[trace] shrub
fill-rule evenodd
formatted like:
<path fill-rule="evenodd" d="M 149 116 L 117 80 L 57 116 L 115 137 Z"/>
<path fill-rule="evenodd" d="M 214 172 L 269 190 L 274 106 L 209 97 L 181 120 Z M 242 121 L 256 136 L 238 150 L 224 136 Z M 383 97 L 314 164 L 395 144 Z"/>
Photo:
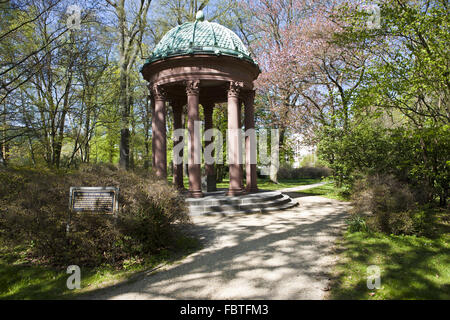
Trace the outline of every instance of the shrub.
<path fill-rule="evenodd" d="M 402 183 L 389 175 L 375 175 L 356 181 L 354 187 L 355 191 L 352 196 L 353 208 L 352 210 L 354 214 L 368 215 L 367 220 L 367 226 L 371 229 L 389 234 L 413 234 L 417 232 L 417 225 L 414 221 L 413 213 L 415 208 L 414 197 L 407 184 Z"/>
<path fill-rule="evenodd" d="M 394 212 L 407 211 L 412 209 L 415 207 L 413 195 L 407 184 L 402 183 L 390 175 L 376 175 L 366 177 L 355 182 L 353 189 L 354 191 L 352 199 L 354 207 L 354 211 L 362 213 L 373 212 Z"/>
<path fill-rule="evenodd" d="M 173 222 L 188 222 L 189 218 L 182 195 L 172 187 L 149 174 L 137 174 L 120 170 L 113 166 L 99 165 L 82 166 L 77 172 L 63 174 L 46 171 L 3 169 L 0 173 L 0 237 L 11 244 L 31 244 L 31 256 L 55 264 L 64 264 L 71 263 L 87 265 L 97 265 L 103 263 L 118 263 L 131 258 L 155 253 L 169 247 L 174 237 Z M 120 188 L 118 218 L 98 213 L 73 213 L 70 228 L 71 232 L 67 232 L 69 190 L 71 186 L 112 186 Z"/>
<path fill-rule="evenodd" d="M 382 232 L 388 234 L 401 235 L 411 235 L 416 234 L 417 230 L 414 223 L 413 217 L 411 212 L 380 212 L 375 214 L 367 219 L 367 225 L 369 229 L 376 231 Z"/>
<path fill-rule="evenodd" d="M 301 161 L 300 162 L 300 166 L 303 167 L 325 167 L 326 165 L 326 163 L 318 158 L 316 154 L 312 153 L 303 157 Z"/>
<path fill-rule="evenodd" d="M 278 178 L 281 179 L 293 180 L 300 179 L 315 179 L 327 177 L 331 175 L 331 169 L 324 167 L 307 167 L 293 168 L 289 166 L 280 166 L 278 173 Z"/>
<path fill-rule="evenodd" d="M 353 233 L 354 232 L 366 232 L 369 230 L 366 224 L 366 222 L 364 218 L 359 215 L 352 215 L 352 217 L 347 221 L 348 227 L 349 225 L 348 230 Z"/>

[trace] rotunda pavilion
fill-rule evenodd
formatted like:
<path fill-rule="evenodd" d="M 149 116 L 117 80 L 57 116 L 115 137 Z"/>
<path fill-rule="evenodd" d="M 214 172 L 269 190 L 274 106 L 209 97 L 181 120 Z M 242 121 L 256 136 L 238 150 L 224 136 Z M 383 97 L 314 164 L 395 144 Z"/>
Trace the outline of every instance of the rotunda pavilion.
<path fill-rule="evenodd" d="M 189 136 L 188 146 L 189 150 L 188 169 L 190 196 L 197 198 L 202 197 L 201 166 L 196 156 L 202 148 L 199 134 L 194 130 L 195 122 L 199 120 L 199 103 L 203 106 L 205 132 L 213 127 L 213 109 L 216 103 L 227 103 L 228 132 L 236 132 L 242 128 L 241 117 L 241 105 L 244 104 L 244 130 L 253 133 L 245 136 L 245 154 L 246 186 L 243 186 L 243 171 L 241 165 L 242 153 L 239 135 L 229 136 L 228 151 L 230 184 L 227 194 L 233 196 L 257 191 L 256 156 L 256 138 L 254 134 L 254 125 L 254 82 L 260 73 L 260 69 L 238 36 L 232 31 L 222 25 L 205 20 L 203 12 L 198 11 L 195 22 L 187 22 L 172 29 L 163 37 L 141 69 L 142 76 L 149 82 L 152 110 L 152 141 L 153 167 L 158 177 L 165 178 L 167 174 L 166 123 L 166 101 L 173 111 L 173 130 L 183 128 L 183 109 L 187 104 L 187 125 Z M 207 191 L 215 191 L 215 171 L 214 164 L 205 164 L 205 171 L 207 178 Z M 183 189 L 183 164 L 174 164 L 173 172 L 174 184 Z M 180 143 L 184 143 L 184 139 L 180 138 L 174 141 L 174 146 Z M 205 147 L 214 142 L 208 141 Z"/>

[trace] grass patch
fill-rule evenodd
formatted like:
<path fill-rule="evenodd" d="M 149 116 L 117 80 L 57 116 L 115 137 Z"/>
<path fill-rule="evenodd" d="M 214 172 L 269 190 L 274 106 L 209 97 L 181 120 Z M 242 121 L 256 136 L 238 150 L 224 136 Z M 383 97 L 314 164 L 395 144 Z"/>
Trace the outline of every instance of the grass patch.
<path fill-rule="evenodd" d="M 348 192 L 345 188 L 339 188 L 335 187 L 333 183 L 330 182 L 330 183 L 317 187 L 300 191 L 298 191 L 298 193 L 306 195 L 316 196 L 320 196 L 332 199 L 334 199 L 342 201 L 348 201 L 350 200 L 350 196 Z"/>
<path fill-rule="evenodd" d="M 23 247 L 18 247 L 11 249 L 4 246 L 0 247 L 0 299 L 13 299 L 17 300 L 40 299 L 72 299 L 95 290 L 127 280 L 139 273 L 143 271 L 150 270 L 161 264 L 171 263 L 184 257 L 200 248 L 200 244 L 197 239 L 189 237 L 183 235 L 178 237 L 173 247 L 177 249 L 166 250 L 162 250 L 159 254 L 139 259 L 131 259 L 124 261 L 122 268 L 118 269 L 109 265 L 105 265 L 93 268 L 84 268 L 80 265 L 81 271 L 81 289 L 69 290 L 66 285 L 67 278 L 71 275 L 66 273 L 66 268 L 60 268 L 50 267 L 43 265 L 35 265 L 27 259 L 27 249 Z"/>
<path fill-rule="evenodd" d="M 335 268 L 335 274 L 330 295 L 331 299 L 450 299 L 450 235 L 449 231 L 450 225 L 447 213 L 437 213 L 438 217 L 434 221 L 429 230 L 433 230 L 433 235 L 427 236 L 397 236 L 380 233 L 364 232 L 346 233 L 343 239 L 339 241 L 338 246 L 339 262 Z M 367 289 L 367 268 L 371 265 L 375 265 L 381 268 L 381 288 L 371 290 Z"/>
<path fill-rule="evenodd" d="M 274 183 L 269 179 L 258 179 L 258 188 L 264 190 L 277 190 L 286 188 L 290 188 L 304 185 L 313 184 L 321 182 L 321 179 L 308 179 L 305 178 L 301 179 L 283 180 L 279 179 L 278 184 Z"/>

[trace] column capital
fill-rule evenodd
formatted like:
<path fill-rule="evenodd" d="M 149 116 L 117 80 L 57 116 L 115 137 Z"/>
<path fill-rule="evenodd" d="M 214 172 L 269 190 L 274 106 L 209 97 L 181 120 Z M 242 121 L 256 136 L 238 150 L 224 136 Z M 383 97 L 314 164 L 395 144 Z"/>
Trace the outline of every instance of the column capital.
<path fill-rule="evenodd" d="M 200 81 L 198 80 L 191 80 L 185 82 L 186 86 L 186 92 L 188 96 L 191 95 L 199 95 L 200 85 Z"/>
<path fill-rule="evenodd" d="M 166 100 L 166 95 L 167 97 L 166 90 L 161 85 L 151 84 L 149 87 L 153 96 L 155 100 Z"/>
<path fill-rule="evenodd" d="M 241 89 L 243 86 L 243 82 L 235 81 L 230 81 L 228 91 L 228 96 L 231 97 L 239 97 Z"/>

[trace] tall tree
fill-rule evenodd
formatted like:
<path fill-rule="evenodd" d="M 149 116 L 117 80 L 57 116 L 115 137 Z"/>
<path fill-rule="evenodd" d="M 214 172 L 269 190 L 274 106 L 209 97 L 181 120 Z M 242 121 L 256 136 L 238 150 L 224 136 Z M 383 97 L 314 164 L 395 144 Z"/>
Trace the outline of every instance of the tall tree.
<path fill-rule="evenodd" d="M 120 152 L 119 166 L 124 169 L 129 169 L 130 163 L 130 77 L 130 73 L 133 67 L 139 52 L 143 37 L 144 32 L 147 22 L 147 16 L 151 0 L 140 0 L 135 2 L 123 0 L 106 0 L 108 4 L 114 8 L 116 14 L 118 26 L 119 46 L 120 93 L 120 107 L 122 115 L 121 125 Z"/>

